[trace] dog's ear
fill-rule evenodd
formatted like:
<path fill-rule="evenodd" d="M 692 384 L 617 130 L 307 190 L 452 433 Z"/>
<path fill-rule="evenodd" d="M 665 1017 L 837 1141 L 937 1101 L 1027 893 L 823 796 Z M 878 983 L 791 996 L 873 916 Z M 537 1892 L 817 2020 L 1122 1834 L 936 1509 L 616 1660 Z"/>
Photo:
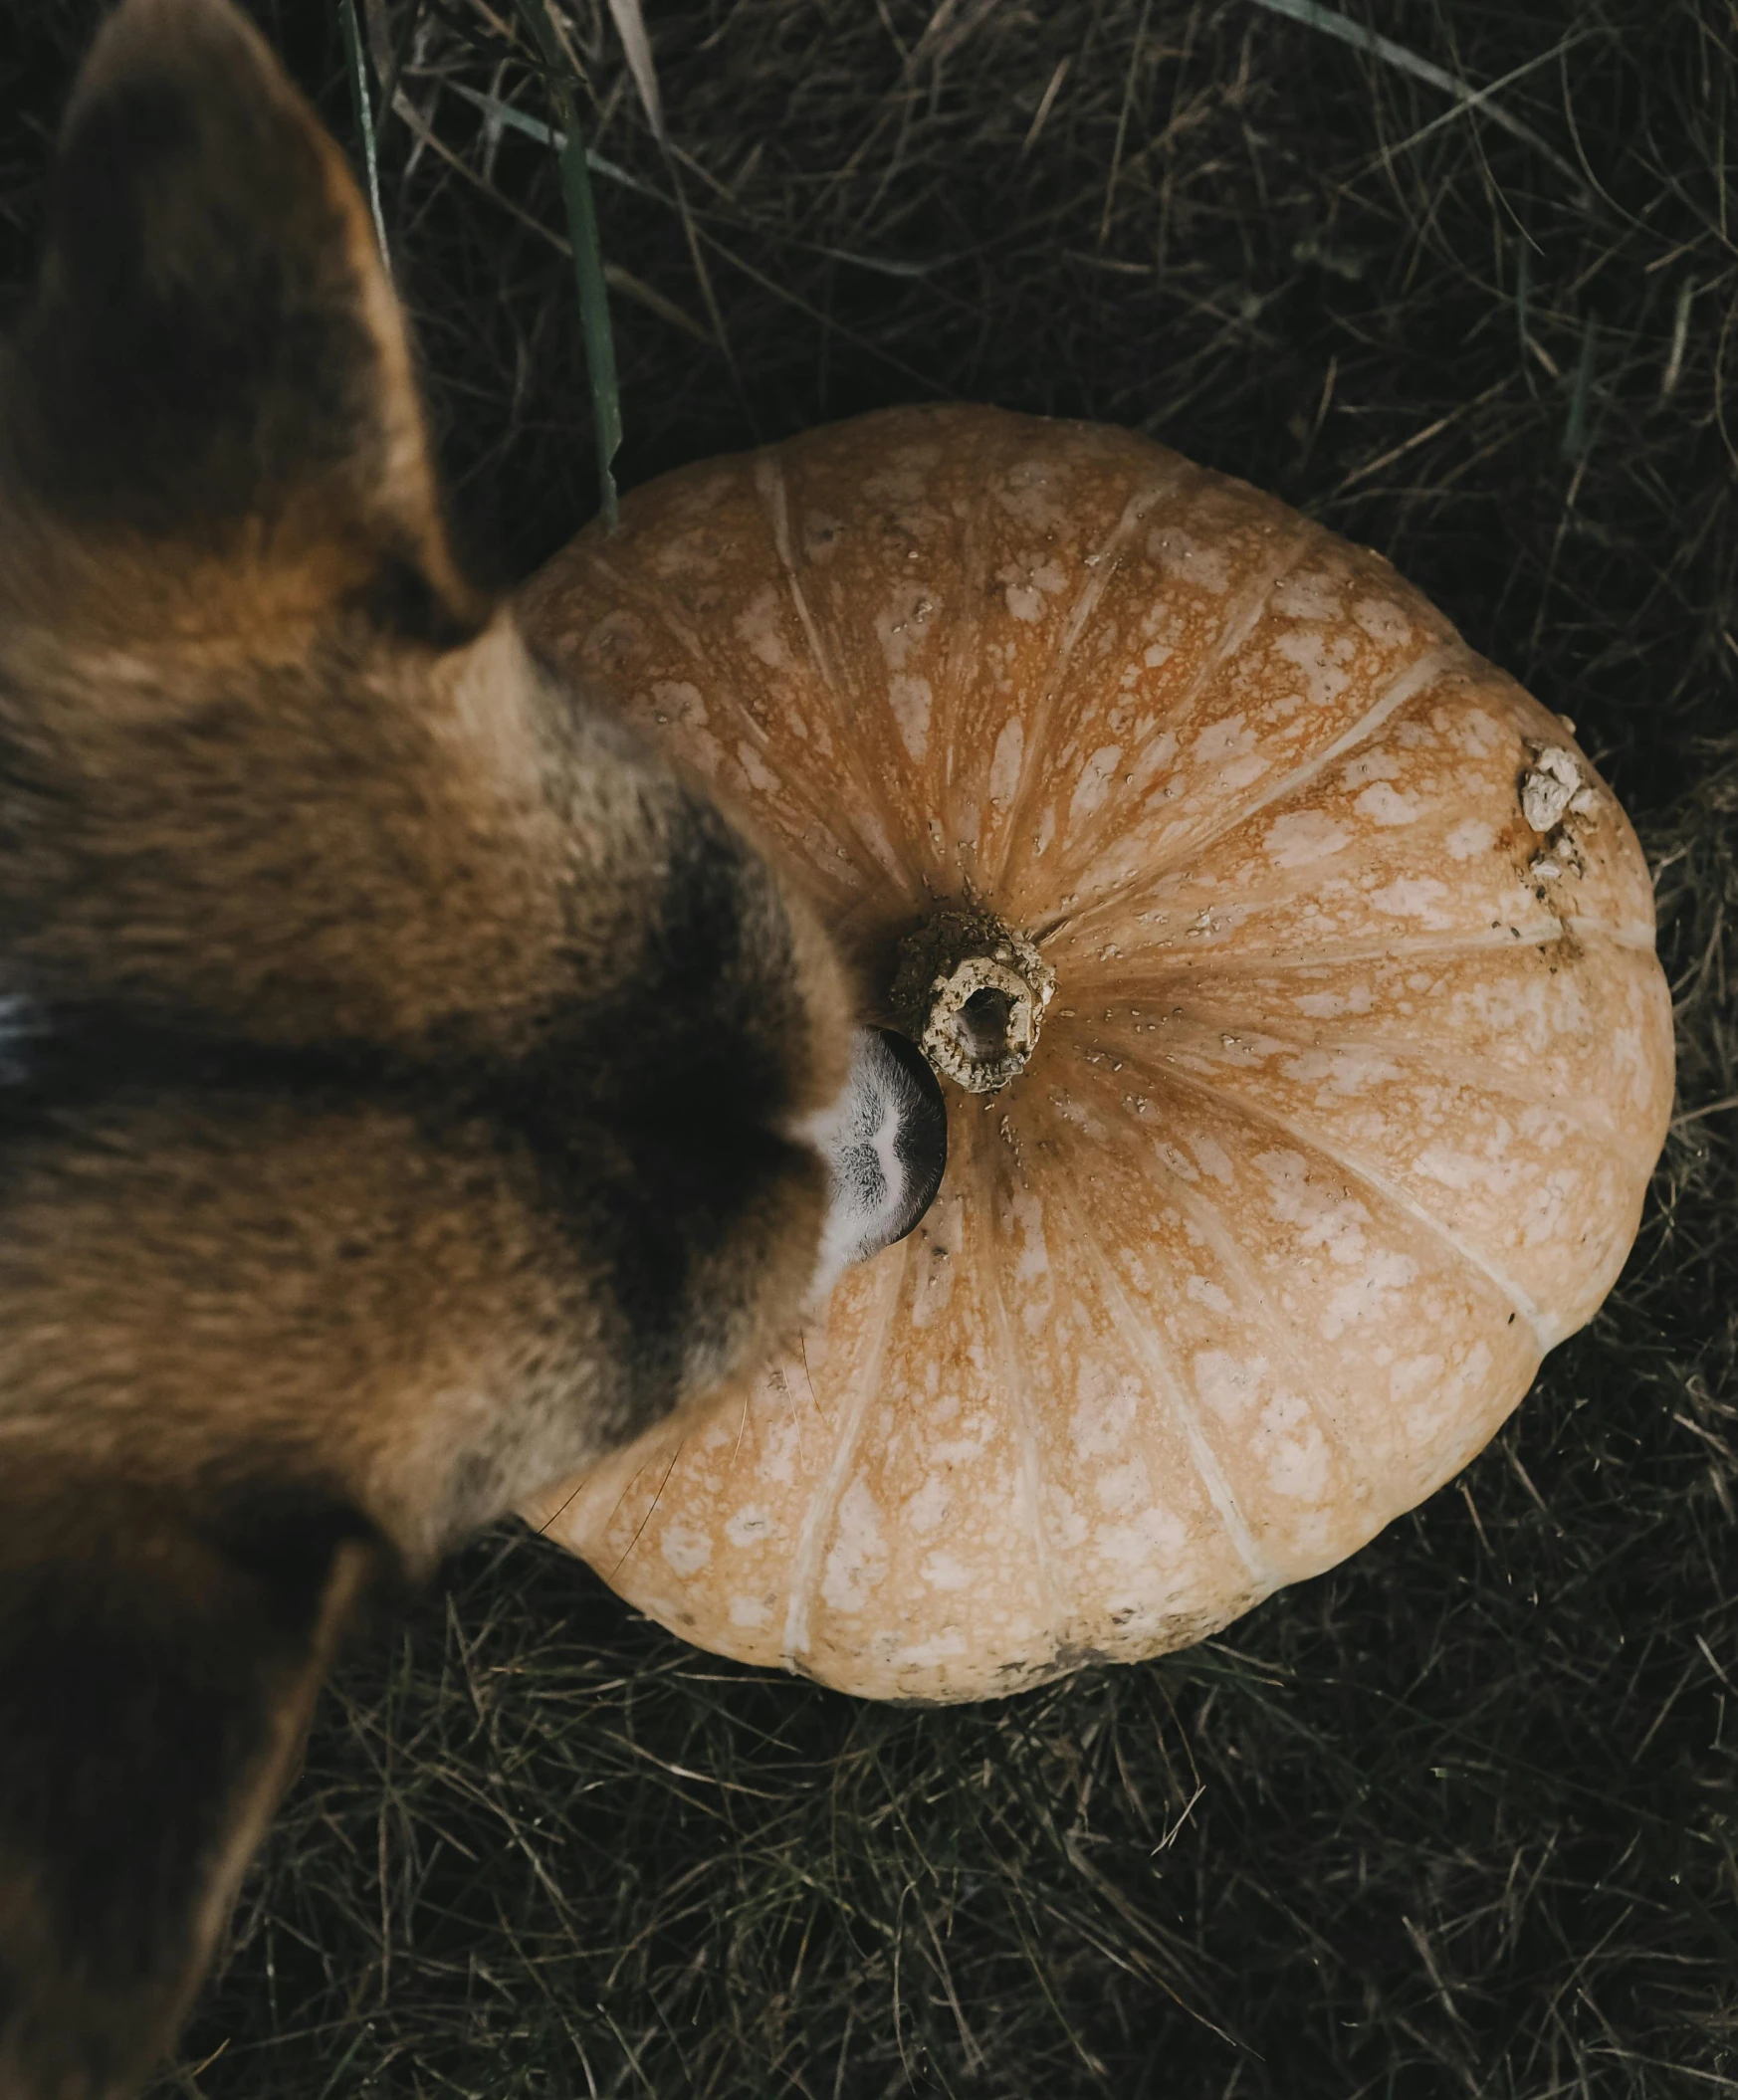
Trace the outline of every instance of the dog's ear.
<path fill-rule="evenodd" d="M 297 1762 L 315 1694 L 375 1562 L 375 1548 L 313 1501 L 245 1513 L 229 1536 L 109 1487 L 8 1503 L 8 1536 L 0 1542 L 0 2092 L 9 2100 L 114 2100 L 133 2091 L 170 2043 L 219 1938 L 240 1878 Z"/>
<path fill-rule="evenodd" d="M 49 235 L 37 299 L 16 343 L 9 440 L 14 473 L 87 540 L 116 531 L 218 551 L 244 547 L 280 566 L 331 568 L 334 588 L 373 578 L 384 593 L 433 599 L 426 617 L 474 625 L 476 610 L 452 568 L 401 314 L 379 257 L 370 220 L 341 154 L 256 31 L 224 0 L 124 0 L 93 46 L 67 115 L 51 190 Z"/>

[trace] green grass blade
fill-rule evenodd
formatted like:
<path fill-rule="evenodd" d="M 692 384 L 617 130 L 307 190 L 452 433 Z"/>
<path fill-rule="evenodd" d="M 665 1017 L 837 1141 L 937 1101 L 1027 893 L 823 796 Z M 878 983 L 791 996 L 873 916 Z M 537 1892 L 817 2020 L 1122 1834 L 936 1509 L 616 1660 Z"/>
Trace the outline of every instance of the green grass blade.
<path fill-rule="evenodd" d="M 1566 464 L 1578 464 L 1585 458 L 1591 439 L 1589 416 L 1598 332 L 1598 321 L 1590 316 L 1586 325 L 1572 382 L 1571 395 L 1559 454 Z"/>
<path fill-rule="evenodd" d="M 661 146 L 668 143 L 664 122 L 655 67 L 640 0 L 608 0 L 608 7 L 650 127 Z"/>
<path fill-rule="evenodd" d="M 355 0 L 340 0 L 339 12 L 346 57 L 346 70 L 355 117 L 362 144 L 369 201 L 381 255 L 385 260 L 389 253 L 380 195 L 377 144 L 372 107 L 367 85 L 362 44 L 355 9 Z"/>
<path fill-rule="evenodd" d="M 622 436 L 619 391 L 601 246 L 576 101 L 566 61 L 544 0 L 521 0 L 521 6 L 542 50 L 562 138 L 557 150 L 563 199 L 570 234 L 596 440 L 600 503 L 606 530 L 614 530 L 619 513 L 612 465 Z"/>

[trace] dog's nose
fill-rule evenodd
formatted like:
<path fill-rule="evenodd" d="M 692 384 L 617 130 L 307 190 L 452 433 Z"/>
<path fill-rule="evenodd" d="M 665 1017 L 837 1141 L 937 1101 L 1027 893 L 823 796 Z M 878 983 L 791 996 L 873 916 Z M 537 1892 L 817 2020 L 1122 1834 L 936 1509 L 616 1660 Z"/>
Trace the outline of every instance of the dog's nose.
<path fill-rule="evenodd" d="M 830 1193 L 815 1295 L 828 1290 L 846 1265 L 865 1259 L 909 1234 L 923 1218 L 941 1185 L 947 1157 L 947 1117 L 940 1084 L 915 1044 L 890 1029 L 870 1028 L 858 1031 L 849 1079 L 840 1101 L 813 1135 L 829 1169 Z"/>

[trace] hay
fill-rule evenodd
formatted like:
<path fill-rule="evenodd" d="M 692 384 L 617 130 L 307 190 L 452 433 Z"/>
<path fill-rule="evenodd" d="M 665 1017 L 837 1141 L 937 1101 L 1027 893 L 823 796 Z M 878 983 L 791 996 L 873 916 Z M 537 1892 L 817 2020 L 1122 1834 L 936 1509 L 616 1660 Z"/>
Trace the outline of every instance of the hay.
<path fill-rule="evenodd" d="M 647 10 L 665 137 L 655 135 L 606 9 L 579 0 L 567 37 L 613 301 L 626 486 L 674 463 L 893 400 L 953 395 L 1135 424 L 1382 548 L 1579 732 L 1636 816 L 1660 875 L 1662 945 L 1680 1011 L 1683 1094 L 1640 1242 L 1618 1294 L 1466 1475 L 1337 1573 L 1269 1602 L 1219 1643 L 973 1712 L 884 1711 L 701 1658 L 628 1614 L 568 1561 L 507 1531 L 462 1556 L 405 1629 L 359 1655 L 323 1711 L 308 1766 L 239 1908 L 233 1952 L 164 2094 L 887 2096 L 1527 2096 L 1738 2092 L 1738 1608 L 1733 1604 L 1738 1454 L 1738 563 L 1734 552 L 1733 231 L 1723 158 L 1737 101 L 1733 16 L 1711 0 L 1424 4 L 1300 0 L 690 0 Z M 418 323 L 462 526 L 511 575 L 560 543 L 597 501 L 587 392 L 547 86 L 512 0 L 379 0 L 364 6 L 387 243 Z M 0 132 L 0 273 L 18 283 L 35 234 L 41 150 L 89 12 L 38 0 Z M 338 9 L 286 0 L 262 12 L 341 137 L 356 140 Z"/>

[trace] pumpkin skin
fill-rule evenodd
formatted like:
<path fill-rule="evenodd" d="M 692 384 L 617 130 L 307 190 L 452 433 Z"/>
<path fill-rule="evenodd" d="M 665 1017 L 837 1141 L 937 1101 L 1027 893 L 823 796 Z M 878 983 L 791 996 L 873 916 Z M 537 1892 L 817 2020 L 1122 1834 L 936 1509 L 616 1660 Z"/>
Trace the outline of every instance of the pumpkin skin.
<path fill-rule="evenodd" d="M 1627 820 L 1562 722 L 1481 658 L 1389 566 L 1254 491 L 1121 431 L 955 407 L 894 410 L 673 474 L 628 498 L 614 537 L 588 528 L 523 594 L 528 631 L 570 673 L 689 763 L 809 889 L 876 1005 L 894 978 L 897 944 L 939 906 L 969 900 L 1036 941 L 1057 982 L 1030 1065 L 998 1094 L 948 1087 L 950 1165 L 920 1230 L 844 1278 L 822 1318 L 769 1365 L 527 1510 L 648 1614 L 703 1646 L 870 1696 L 952 1701 L 1013 1691 L 1093 1659 L 1146 1657 L 1210 1634 L 1276 1588 L 1330 1568 L 1463 1467 L 1520 1401 L 1545 1351 L 1588 1321 L 1622 1268 L 1670 1112 L 1671 1032 L 1645 864 Z"/>

